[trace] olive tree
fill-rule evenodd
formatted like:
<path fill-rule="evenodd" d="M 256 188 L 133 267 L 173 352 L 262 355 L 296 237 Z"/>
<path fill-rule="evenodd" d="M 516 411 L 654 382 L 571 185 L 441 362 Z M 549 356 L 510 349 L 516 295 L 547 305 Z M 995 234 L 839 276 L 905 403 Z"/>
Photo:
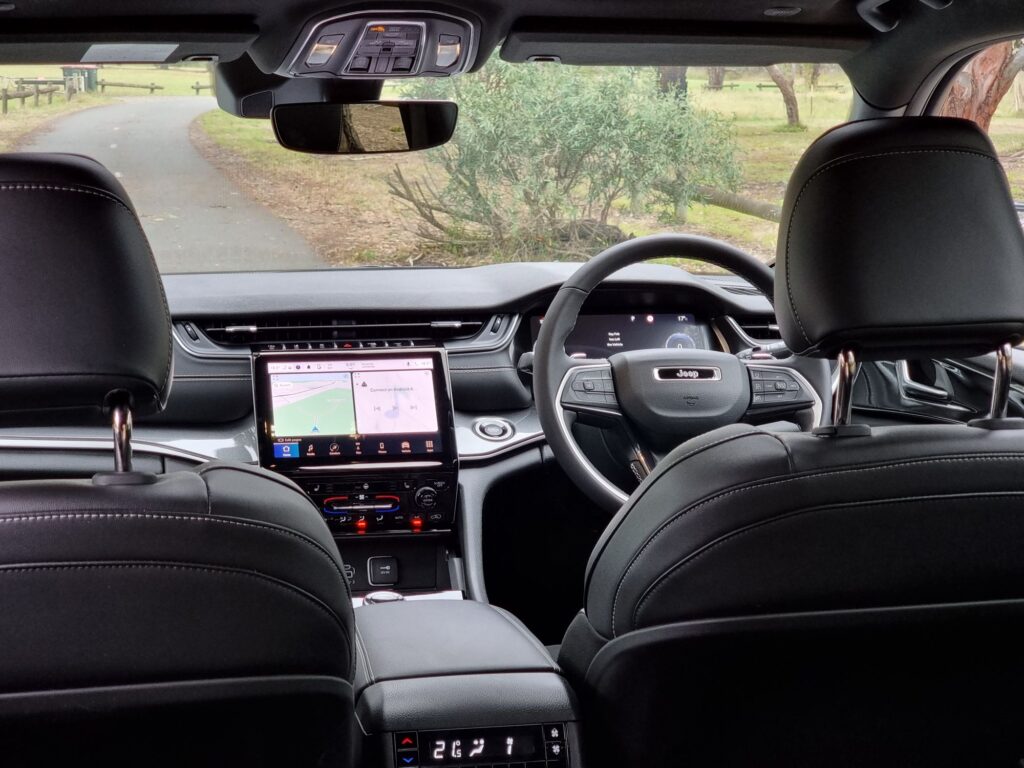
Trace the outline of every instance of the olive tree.
<path fill-rule="evenodd" d="M 734 141 L 729 124 L 662 90 L 656 69 L 609 68 L 591 69 L 545 65 L 512 65 L 492 60 L 477 74 L 445 82 L 419 81 L 408 86 L 408 96 L 453 98 L 460 106 L 459 126 L 451 143 L 430 153 L 428 172 L 416 177 L 396 168 L 388 179 L 391 192 L 411 206 L 418 216 L 422 237 L 465 258 L 486 255 L 491 259 L 579 258 L 626 236 L 613 222 L 619 209 L 638 214 L 668 207 L 678 213 L 699 196 L 701 187 L 734 187 L 738 179 Z"/>

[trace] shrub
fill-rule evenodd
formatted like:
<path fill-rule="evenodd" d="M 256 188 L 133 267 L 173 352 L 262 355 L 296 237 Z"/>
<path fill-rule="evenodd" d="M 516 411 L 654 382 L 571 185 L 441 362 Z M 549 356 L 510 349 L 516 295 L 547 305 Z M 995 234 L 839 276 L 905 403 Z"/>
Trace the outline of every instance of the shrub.
<path fill-rule="evenodd" d="M 618 207 L 642 214 L 665 204 L 680 214 L 705 186 L 734 188 L 739 178 L 733 135 L 727 121 L 694 108 L 672 90 L 662 92 L 654 68 L 584 68 L 549 65 L 512 65 L 493 59 L 478 73 L 447 81 L 416 80 L 406 88 L 406 95 L 418 98 L 453 98 L 460 106 L 459 126 L 451 143 L 428 154 L 430 171 L 425 178 L 411 178 L 396 167 L 388 181 L 392 192 L 416 210 L 423 238 L 462 257 L 573 259 L 590 256 L 600 247 L 626 237 L 610 220 Z"/>

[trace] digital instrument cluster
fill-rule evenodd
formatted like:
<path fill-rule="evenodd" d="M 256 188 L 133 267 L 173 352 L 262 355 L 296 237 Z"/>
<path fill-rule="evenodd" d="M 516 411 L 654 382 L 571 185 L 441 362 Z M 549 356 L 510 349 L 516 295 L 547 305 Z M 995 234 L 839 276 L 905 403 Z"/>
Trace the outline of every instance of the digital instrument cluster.
<path fill-rule="evenodd" d="M 580 315 L 565 344 L 565 351 L 571 356 L 592 359 L 603 359 L 619 352 L 660 348 L 708 350 L 712 348 L 711 331 L 706 323 L 699 322 L 693 314 L 663 313 L 631 313 L 627 314 L 604 314 Z M 538 337 L 543 318 L 538 316 L 531 319 L 531 330 L 534 343 Z"/>

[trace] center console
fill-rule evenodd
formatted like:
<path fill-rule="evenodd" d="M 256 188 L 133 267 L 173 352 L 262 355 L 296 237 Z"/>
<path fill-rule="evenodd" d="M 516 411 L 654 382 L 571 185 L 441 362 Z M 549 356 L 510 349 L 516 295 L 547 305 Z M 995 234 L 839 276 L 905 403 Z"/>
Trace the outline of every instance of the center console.
<path fill-rule="evenodd" d="M 338 541 L 354 591 L 382 588 L 428 591 L 451 588 L 445 553 L 439 542 L 455 523 L 458 480 L 458 459 L 446 353 L 443 349 L 402 348 L 398 349 L 259 352 L 253 356 L 254 403 L 261 466 L 290 477 L 311 497 Z M 415 538 L 435 542 L 433 547 L 412 543 Z"/>
<path fill-rule="evenodd" d="M 472 601 L 418 601 L 363 606 L 356 610 L 356 622 L 361 641 L 355 681 L 358 719 L 368 737 L 364 764 L 403 768 L 485 768 L 569 768 L 582 765 L 576 701 L 568 685 L 544 647 L 516 618 L 501 609 Z"/>

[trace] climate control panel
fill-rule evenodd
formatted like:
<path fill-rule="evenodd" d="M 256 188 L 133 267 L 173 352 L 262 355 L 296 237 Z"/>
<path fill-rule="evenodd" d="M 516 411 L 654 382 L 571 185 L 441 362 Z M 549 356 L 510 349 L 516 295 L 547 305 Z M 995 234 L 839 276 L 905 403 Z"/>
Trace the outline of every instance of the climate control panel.
<path fill-rule="evenodd" d="M 457 491 L 457 476 L 452 472 L 390 474 L 377 476 L 297 478 L 298 482 L 318 507 L 332 533 L 347 535 L 363 535 L 371 533 L 419 533 L 424 531 L 450 528 L 454 522 Z"/>

